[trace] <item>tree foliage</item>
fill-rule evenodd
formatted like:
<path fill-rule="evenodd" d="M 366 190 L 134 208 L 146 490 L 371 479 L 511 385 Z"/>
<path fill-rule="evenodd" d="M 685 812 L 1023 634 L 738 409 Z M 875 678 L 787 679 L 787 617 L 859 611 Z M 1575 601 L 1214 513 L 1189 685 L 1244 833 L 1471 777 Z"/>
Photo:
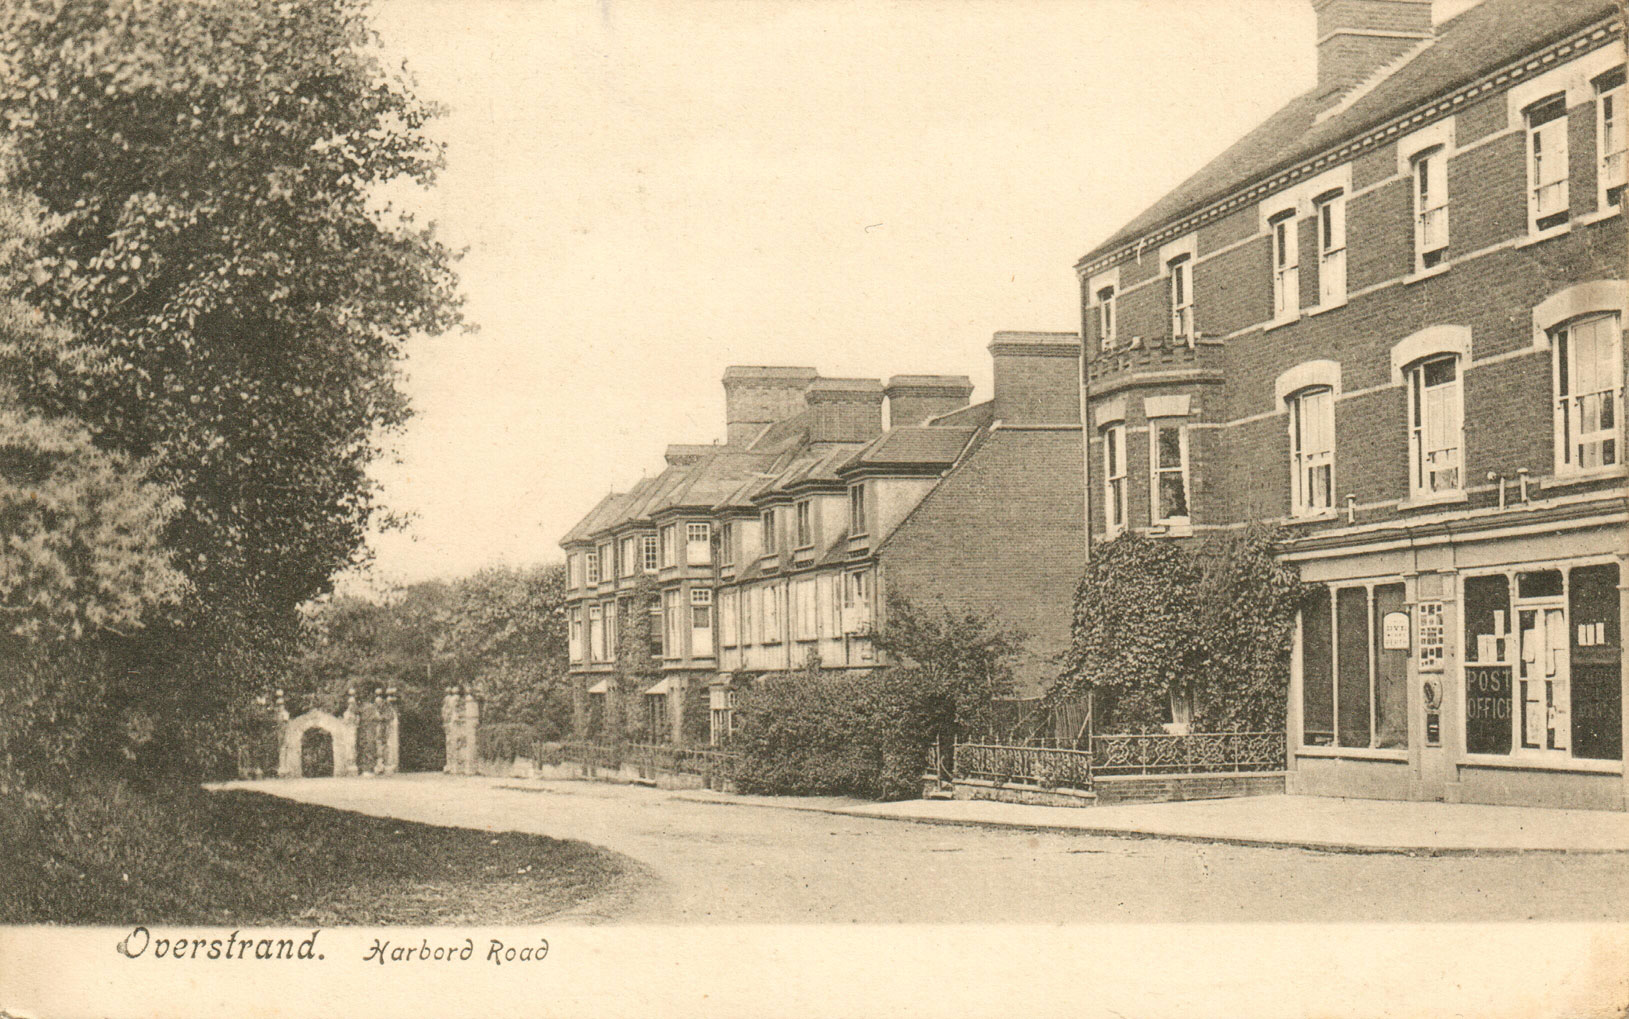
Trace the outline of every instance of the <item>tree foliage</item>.
<path fill-rule="evenodd" d="M 179 499 L 162 526 L 163 545 L 188 584 L 175 625 L 149 628 L 120 652 L 124 668 L 137 670 L 127 699 L 152 698 L 144 712 L 173 744 L 184 721 L 220 720 L 240 706 L 232 695 L 276 680 L 275 654 L 292 646 L 296 605 L 326 590 L 334 573 L 365 558 L 364 533 L 377 514 L 367 468 L 408 416 L 398 382 L 403 343 L 414 334 L 443 332 L 460 319 L 450 251 L 389 203 L 393 187 L 430 185 L 442 157 L 423 129 L 436 110 L 415 98 L 405 74 L 384 67 L 361 0 L 20 0 L 0 6 L 0 120 L 15 151 L 10 183 L 43 203 L 45 223 L 20 298 L 63 330 L 63 344 L 18 347 L 11 379 L 28 411 L 61 422 L 123 465 L 138 465 Z"/>
<path fill-rule="evenodd" d="M 1296 607 L 1304 589 L 1296 570 L 1273 556 L 1275 533 L 1257 526 L 1242 533 L 1216 535 L 1197 547 L 1126 533 L 1098 547 L 1077 590 L 1072 639 L 1063 674 L 1048 694 L 1055 699 L 1093 695 L 1098 729 L 1151 730 L 1170 720 L 1173 699 L 1192 705 L 1192 727 L 1205 731 L 1273 731 L 1283 727 L 1289 677 L 1289 657 Z"/>

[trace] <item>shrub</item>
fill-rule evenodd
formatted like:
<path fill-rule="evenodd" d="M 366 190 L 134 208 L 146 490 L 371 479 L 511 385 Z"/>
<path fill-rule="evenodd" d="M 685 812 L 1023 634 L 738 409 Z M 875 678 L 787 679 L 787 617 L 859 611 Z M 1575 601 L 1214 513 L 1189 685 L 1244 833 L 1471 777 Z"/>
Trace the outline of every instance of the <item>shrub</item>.
<path fill-rule="evenodd" d="M 477 731 L 477 745 L 481 760 L 508 761 L 532 755 L 534 746 L 540 737 L 538 731 L 532 726 L 522 723 L 510 723 L 506 722 L 480 726 Z"/>

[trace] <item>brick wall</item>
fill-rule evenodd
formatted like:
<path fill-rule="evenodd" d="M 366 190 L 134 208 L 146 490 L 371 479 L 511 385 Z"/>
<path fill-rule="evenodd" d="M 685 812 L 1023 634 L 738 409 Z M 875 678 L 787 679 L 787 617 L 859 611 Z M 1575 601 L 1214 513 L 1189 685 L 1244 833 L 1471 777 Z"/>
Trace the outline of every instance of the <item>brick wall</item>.
<path fill-rule="evenodd" d="M 1074 590 L 1083 572 L 1081 435 L 1075 430 L 1024 431 L 994 430 L 962 465 L 947 476 L 878 552 L 887 591 L 904 595 L 921 605 L 941 601 L 954 611 L 993 612 L 1031 636 L 1021 678 L 1033 690 L 1044 686 L 1056 672 L 1048 658 L 1068 645 Z"/>

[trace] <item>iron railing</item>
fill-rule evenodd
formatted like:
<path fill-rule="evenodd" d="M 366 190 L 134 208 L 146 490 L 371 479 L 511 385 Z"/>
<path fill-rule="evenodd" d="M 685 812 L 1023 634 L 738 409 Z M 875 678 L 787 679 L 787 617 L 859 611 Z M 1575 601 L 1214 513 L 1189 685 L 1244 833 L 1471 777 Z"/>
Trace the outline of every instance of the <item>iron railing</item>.
<path fill-rule="evenodd" d="M 568 742 L 556 744 L 538 744 L 534 751 L 534 759 L 541 763 L 572 763 L 608 770 L 616 770 L 626 765 L 636 767 L 643 777 L 654 778 L 657 773 L 691 774 L 709 777 L 732 777 L 738 754 L 716 748 L 683 747 L 665 744 L 613 744 L 589 742 Z"/>
<path fill-rule="evenodd" d="M 1281 732 L 1240 732 L 1232 733 L 1094 735 L 1091 740 L 1091 760 L 1094 773 L 1100 775 L 1160 775 L 1277 771 L 1285 768 L 1285 735 Z"/>
<path fill-rule="evenodd" d="M 984 780 L 1003 785 L 1013 784 L 1049 788 L 1090 789 L 1092 780 L 1091 755 L 1085 751 L 1034 746 L 1021 746 L 985 743 L 959 743 L 955 745 L 952 772 L 955 778 Z"/>

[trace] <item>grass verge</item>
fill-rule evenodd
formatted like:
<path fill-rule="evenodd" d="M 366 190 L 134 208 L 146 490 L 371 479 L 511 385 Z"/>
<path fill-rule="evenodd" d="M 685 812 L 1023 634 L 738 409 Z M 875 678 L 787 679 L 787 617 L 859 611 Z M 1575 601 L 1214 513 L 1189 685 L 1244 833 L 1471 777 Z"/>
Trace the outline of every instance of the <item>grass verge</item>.
<path fill-rule="evenodd" d="M 123 783 L 79 783 L 57 788 L 31 788 L 0 778 L 0 923 L 323 925 L 523 924 L 541 921 L 595 897 L 634 877 L 635 865 L 616 854 L 584 843 L 516 833 L 488 833 L 367 816 L 241 790 L 208 793 L 199 788 L 141 792 Z"/>

